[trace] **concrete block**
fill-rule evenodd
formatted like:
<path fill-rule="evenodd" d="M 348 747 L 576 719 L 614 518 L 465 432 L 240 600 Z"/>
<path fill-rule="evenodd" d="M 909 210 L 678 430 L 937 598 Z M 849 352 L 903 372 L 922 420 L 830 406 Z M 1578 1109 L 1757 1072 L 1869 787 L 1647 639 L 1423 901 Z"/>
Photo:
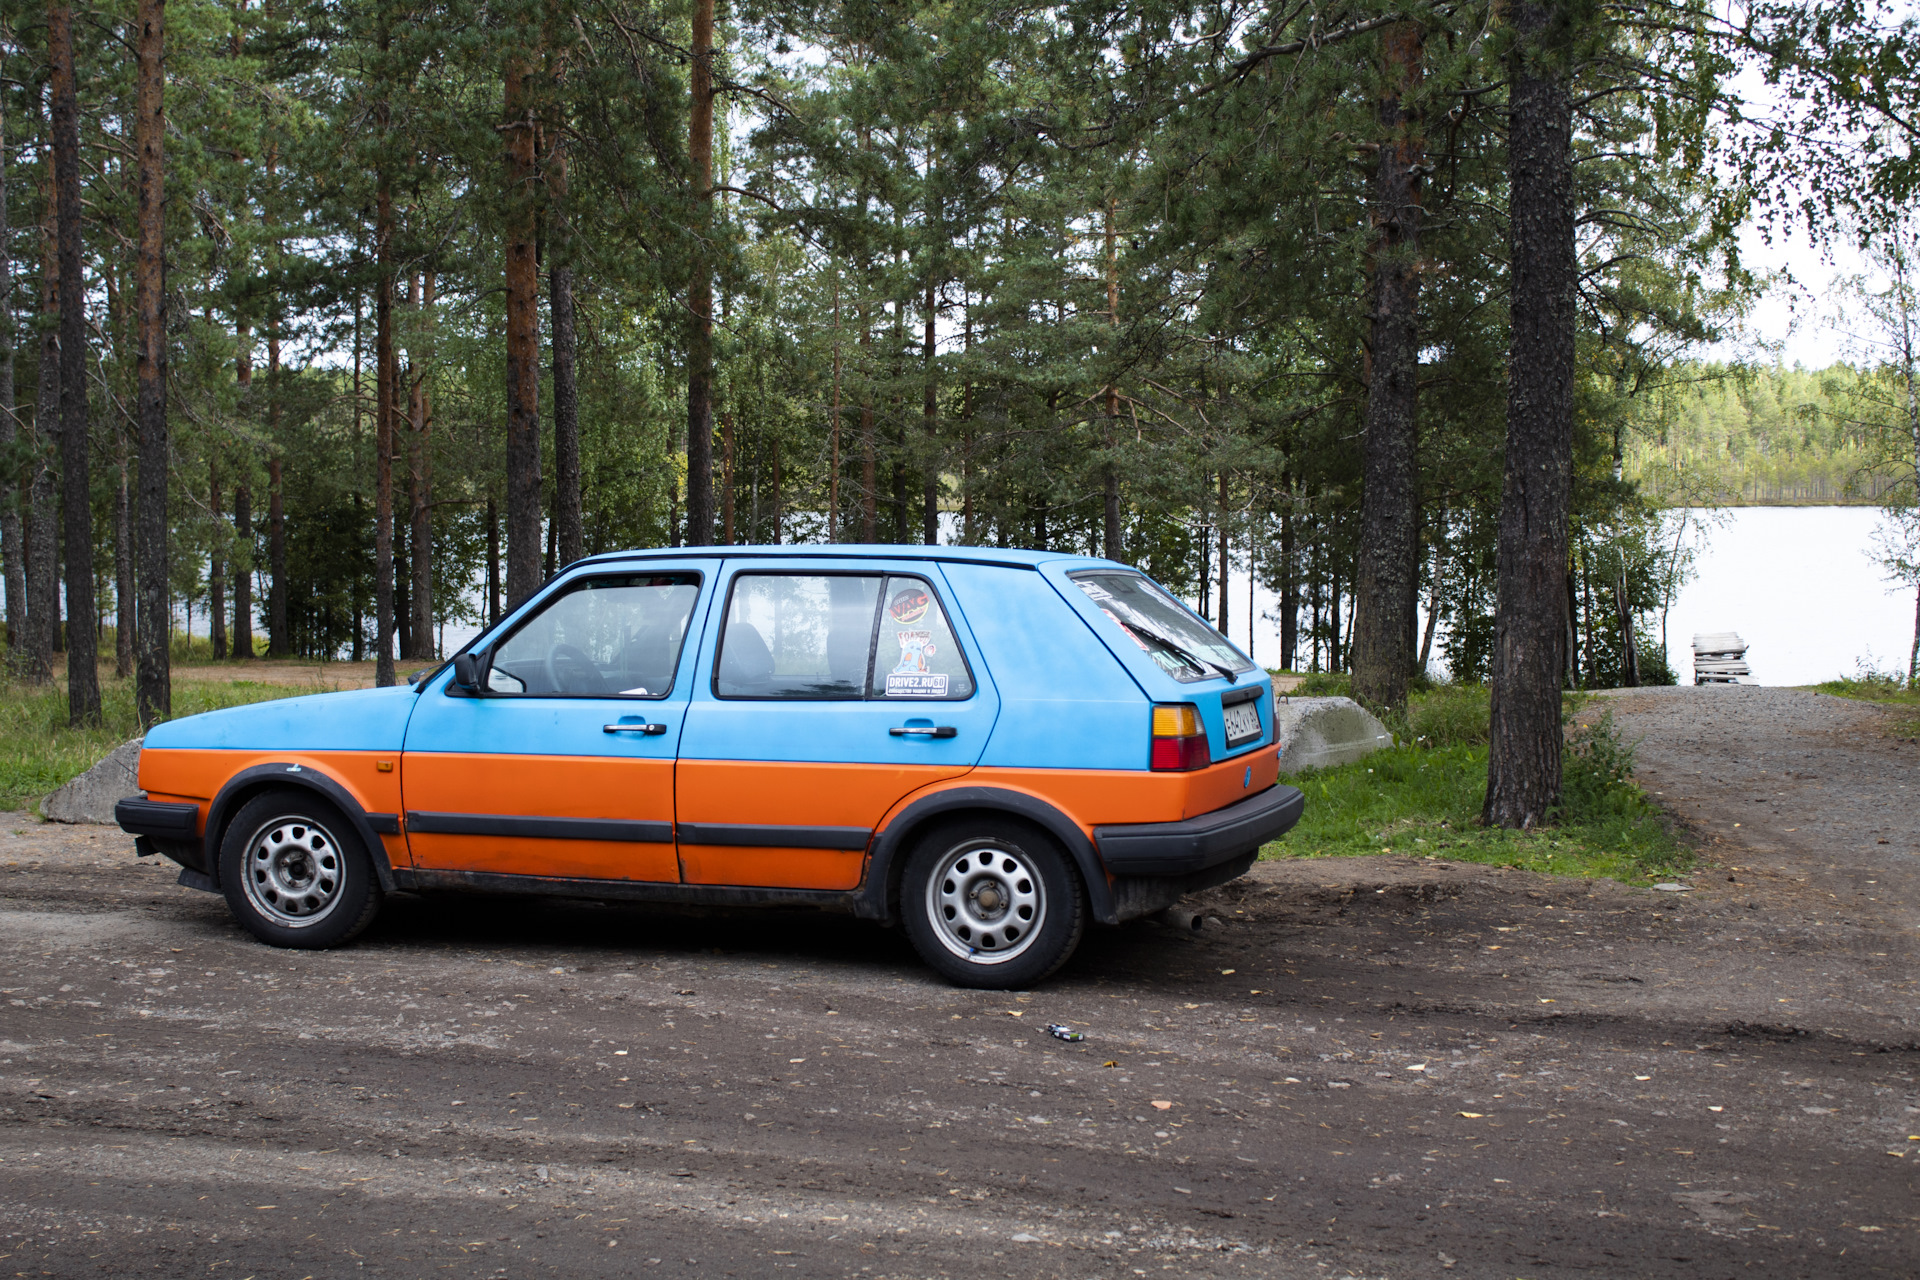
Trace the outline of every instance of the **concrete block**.
<path fill-rule="evenodd" d="M 113 809 L 117 800 L 140 794 L 136 780 L 142 739 L 137 738 L 119 746 L 93 767 L 46 797 L 41 804 L 42 815 L 53 822 L 110 824 L 114 822 Z"/>
<path fill-rule="evenodd" d="M 1382 723 L 1353 700 L 1346 697 L 1281 698 L 1276 699 L 1275 714 L 1277 738 L 1282 747 L 1280 769 L 1283 774 L 1352 762 L 1393 743 L 1392 736 Z"/>

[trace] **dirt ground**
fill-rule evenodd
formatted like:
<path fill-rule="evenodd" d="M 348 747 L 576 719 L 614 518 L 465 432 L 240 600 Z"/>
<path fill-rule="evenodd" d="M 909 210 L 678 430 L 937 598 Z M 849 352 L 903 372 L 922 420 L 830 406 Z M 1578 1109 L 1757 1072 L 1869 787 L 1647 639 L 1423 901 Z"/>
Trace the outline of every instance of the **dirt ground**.
<path fill-rule="evenodd" d="M 1911 1276 L 1920 1271 L 1920 1108 L 1913 746 L 1883 736 L 1873 708 L 1837 703 L 1782 715 L 1784 691 L 1686 690 L 1624 696 L 1611 706 L 1642 747 L 1643 775 L 1696 831 L 1708 855 L 1685 894 L 1390 857 L 1272 864 L 1204 900 L 1214 919 L 1197 935 L 1146 922 L 1092 933 L 1070 968 L 1040 990 L 1003 996 L 957 991 L 930 978 L 898 934 L 847 921 L 799 916 L 674 916 L 587 904 L 395 899 L 365 939 L 334 954 L 271 951 L 236 930 L 218 898 L 182 888 L 108 828 L 47 828 L 15 814 L 0 833 L 0 1259 L 17 1276 L 892 1276 L 1626 1277 Z"/>

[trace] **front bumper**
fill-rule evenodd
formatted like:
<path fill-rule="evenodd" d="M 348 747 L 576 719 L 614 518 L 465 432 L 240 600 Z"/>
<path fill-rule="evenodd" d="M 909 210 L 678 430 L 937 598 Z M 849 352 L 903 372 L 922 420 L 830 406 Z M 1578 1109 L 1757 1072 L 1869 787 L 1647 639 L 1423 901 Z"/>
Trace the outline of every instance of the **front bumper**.
<path fill-rule="evenodd" d="M 1174 822 L 1097 826 L 1094 830 L 1095 844 L 1108 869 L 1116 876 L 1189 876 L 1257 852 L 1261 846 L 1285 833 L 1299 821 L 1304 805 L 1304 795 L 1292 786 L 1276 785 L 1259 794 L 1207 814 Z"/>
<path fill-rule="evenodd" d="M 136 836 L 136 851 L 141 856 L 163 854 L 189 871 L 206 875 L 209 871 L 202 842 L 198 834 L 199 806 L 191 803 L 155 801 L 129 796 L 117 802 L 114 811 L 115 820 L 123 831 Z"/>

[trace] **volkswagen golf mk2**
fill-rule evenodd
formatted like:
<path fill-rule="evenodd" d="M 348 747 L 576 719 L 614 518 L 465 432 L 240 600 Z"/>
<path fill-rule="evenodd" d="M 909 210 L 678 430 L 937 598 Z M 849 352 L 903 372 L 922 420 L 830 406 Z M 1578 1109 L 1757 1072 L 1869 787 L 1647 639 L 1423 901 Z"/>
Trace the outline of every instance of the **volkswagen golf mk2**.
<path fill-rule="evenodd" d="M 1261 847 L 1298 821 L 1302 794 L 1279 783 L 1271 680 L 1215 630 L 1140 572 L 1105 560 L 1037 552 L 893 547 L 712 548 L 608 554 L 580 561 L 412 687 L 340 692 L 217 711 L 155 726 L 140 756 L 141 797 L 122 800 L 115 815 L 141 846 L 182 864 L 181 883 L 223 894 L 236 920 L 266 943 L 329 948 L 354 938 L 392 892 L 541 894 L 686 904 L 805 906 L 900 924 L 928 964 L 957 984 L 1025 988 L 1070 957 L 1088 921 L 1114 925 L 1245 873 Z"/>

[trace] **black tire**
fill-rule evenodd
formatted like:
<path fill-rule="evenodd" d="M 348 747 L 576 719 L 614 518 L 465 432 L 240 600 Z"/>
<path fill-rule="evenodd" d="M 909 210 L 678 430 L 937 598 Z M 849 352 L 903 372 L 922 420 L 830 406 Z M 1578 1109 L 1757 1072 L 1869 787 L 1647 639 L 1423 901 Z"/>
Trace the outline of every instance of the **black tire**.
<path fill-rule="evenodd" d="M 909 938 L 924 961 L 949 981 L 965 987 L 1006 990 L 1032 987 L 1059 969 L 1073 954 L 1085 928 L 1085 894 L 1079 871 L 1056 843 L 1037 829 L 1015 821 L 980 819 L 942 826 L 921 839 L 908 859 L 900 884 L 899 909 Z"/>
<path fill-rule="evenodd" d="M 379 911 L 384 896 L 370 858 L 357 833 L 336 808 L 308 791 L 281 789 L 263 793 L 248 801 L 231 820 L 223 837 L 220 855 L 220 881 L 233 918 L 261 941 L 285 948 L 324 949 L 343 945 L 363 931 Z"/>

